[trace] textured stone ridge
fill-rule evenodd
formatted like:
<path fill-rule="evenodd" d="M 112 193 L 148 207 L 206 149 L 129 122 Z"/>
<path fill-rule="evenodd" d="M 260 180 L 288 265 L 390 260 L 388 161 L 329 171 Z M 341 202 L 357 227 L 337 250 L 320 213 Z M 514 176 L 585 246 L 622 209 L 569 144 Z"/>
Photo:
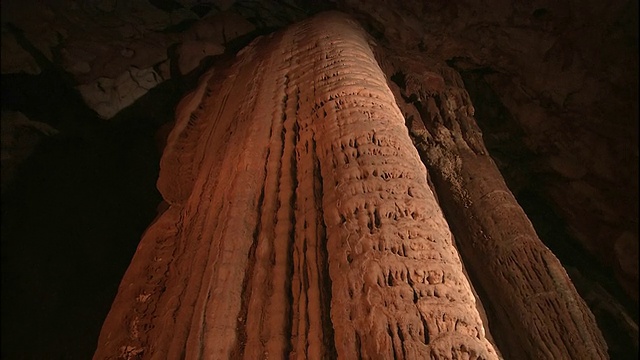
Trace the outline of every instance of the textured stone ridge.
<path fill-rule="evenodd" d="M 607 359 L 606 345 L 593 316 L 573 285 L 561 263 L 539 239 L 531 223 L 508 188 L 483 143 L 482 136 L 473 116 L 474 109 L 458 74 L 448 67 L 415 54 L 389 52 L 381 62 L 390 78 L 398 79 L 399 86 L 392 85 L 399 105 L 406 115 L 413 139 L 428 167 L 442 207 L 446 212 L 468 271 L 483 295 L 483 305 L 490 309 L 491 332 L 506 359 Z"/>
<path fill-rule="evenodd" d="M 404 121 L 364 34 L 355 22 L 337 13 L 327 13 L 251 44 L 228 70 L 211 70 L 202 80 L 201 85 L 180 104 L 175 127 L 168 139 L 158 185 L 170 207 L 148 229 L 121 284 L 118 295 L 105 322 L 94 358 L 194 359 L 284 359 L 366 358 L 403 359 L 495 359 L 499 357 L 487 338 L 449 229 L 427 183 L 426 171 L 404 125 Z"/>

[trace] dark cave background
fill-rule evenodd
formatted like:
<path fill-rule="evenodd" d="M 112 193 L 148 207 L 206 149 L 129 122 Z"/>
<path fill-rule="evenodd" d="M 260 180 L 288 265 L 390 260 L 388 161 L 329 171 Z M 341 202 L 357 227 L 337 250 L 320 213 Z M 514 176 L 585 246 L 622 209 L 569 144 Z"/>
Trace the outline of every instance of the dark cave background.
<path fill-rule="evenodd" d="M 261 13 L 281 17 L 283 25 L 329 8 L 349 9 L 349 2 L 294 2 L 298 10 L 293 17 L 286 1 L 257 2 L 241 1 L 233 5 L 255 15 L 249 19 L 257 25 L 256 31 L 227 44 L 225 54 L 203 59 L 198 68 L 185 75 L 176 74 L 152 89 L 107 122 L 85 104 L 76 87 L 76 81 L 62 66 L 50 61 L 33 46 L 29 50 L 42 69 L 40 74 L 2 74 L 2 110 L 19 111 L 32 120 L 48 124 L 59 131 L 58 135 L 36 138 L 28 134 L 20 134 L 22 143 L 34 149 L 12 172 L 12 180 L 5 185 L 3 180 L 1 229 L 2 299 L 2 359 L 87 359 L 93 355 L 101 326 L 141 236 L 156 215 L 156 209 L 162 199 L 155 187 L 159 166 L 160 153 L 157 136 L 158 129 L 172 121 L 177 103 L 195 85 L 200 74 L 209 66 L 232 59 L 234 54 L 255 37 L 278 29 Z M 612 359 L 636 359 L 638 355 L 638 303 L 621 288 L 612 269 L 584 248 L 570 233 L 564 220 L 545 191 L 546 173 L 536 170 L 538 156 L 524 145 L 523 130 L 485 78 L 501 68 L 463 66 L 451 57 L 450 65 L 460 72 L 476 109 L 476 118 L 483 132 L 486 144 L 513 192 L 533 223 L 540 237 L 563 263 L 580 293 L 590 306 L 606 338 Z M 190 9 L 201 16 L 217 9 L 214 2 L 199 2 Z M 352 9 L 353 13 L 369 22 L 368 29 L 380 29 L 382 25 L 362 11 Z M 172 1 L 149 1 L 153 6 L 168 11 L 183 4 Z M 19 39 L 20 29 L 7 27 Z M 176 58 L 169 48 L 167 58 Z M 544 16 L 543 8 L 533 14 Z"/>

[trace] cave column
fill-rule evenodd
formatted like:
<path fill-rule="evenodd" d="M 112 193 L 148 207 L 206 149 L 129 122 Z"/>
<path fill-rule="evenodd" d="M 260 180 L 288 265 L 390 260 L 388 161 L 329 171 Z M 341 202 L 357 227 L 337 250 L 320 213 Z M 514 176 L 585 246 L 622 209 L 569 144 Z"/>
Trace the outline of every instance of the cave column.
<path fill-rule="evenodd" d="M 405 55 L 400 55 L 386 62 L 387 75 L 402 74 L 404 84 L 392 84 L 398 103 L 407 117 L 412 137 L 429 171 L 442 207 L 453 230 L 467 270 L 477 287 L 490 316 L 492 332 L 503 355 L 510 358 L 525 359 L 608 359 L 605 342 L 592 314 L 578 293 L 558 259 L 540 240 L 528 218 L 510 191 L 484 145 L 481 133 L 473 117 L 474 109 L 458 73 L 443 65 L 427 67 Z"/>

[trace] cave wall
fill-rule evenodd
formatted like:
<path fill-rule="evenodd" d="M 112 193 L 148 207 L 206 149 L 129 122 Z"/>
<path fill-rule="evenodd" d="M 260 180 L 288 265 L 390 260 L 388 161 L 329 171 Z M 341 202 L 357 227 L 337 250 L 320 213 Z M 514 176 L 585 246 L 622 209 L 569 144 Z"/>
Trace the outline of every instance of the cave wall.
<path fill-rule="evenodd" d="M 620 1 L 605 4 L 574 2 L 560 4 L 538 1 L 521 5 L 498 1 L 438 2 L 377 2 L 342 1 L 322 3 L 245 1 L 21 2 L 2 2 L 2 167 L 3 217 L 3 289 L 4 314 L 15 314 L 11 322 L 3 322 L 3 331 L 14 336 L 3 349 L 25 349 L 32 332 L 51 337 L 80 338 L 78 331 L 62 325 L 72 301 L 85 301 L 88 315 L 75 316 L 74 324 L 93 323 L 94 338 L 101 321 L 91 308 L 105 314 L 120 278 L 145 227 L 153 217 L 159 194 L 153 189 L 159 157 L 152 140 L 160 125 L 171 121 L 178 99 L 195 86 L 197 78 L 211 65 L 232 61 L 234 54 L 254 38 L 330 7 L 353 14 L 380 45 L 399 53 L 415 51 L 450 65 L 462 75 L 465 88 L 469 91 L 485 143 L 510 188 L 533 222 L 539 235 L 562 261 L 574 283 L 593 311 L 616 359 L 637 354 L 637 32 L 637 3 Z M 130 203 L 130 212 L 107 211 L 102 217 L 123 225 L 119 231 L 100 225 L 100 205 L 110 203 L 109 209 Z M 55 279 L 83 272 L 99 274 L 103 268 L 108 272 L 62 286 Z M 73 348 L 39 340 L 34 348 L 77 354 Z M 85 293 L 103 293 L 98 300 L 88 300 Z M 92 340 L 84 340 L 86 353 L 92 352 Z M 85 286 L 107 284 L 98 292 Z M 77 223 L 70 220 L 74 215 L 88 218 Z M 66 248 L 54 261 L 49 255 Z M 38 298 L 48 305 L 39 310 Z M 62 204 L 49 208 L 39 203 Z M 91 228 L 102 228 L 99 236 Z"/>

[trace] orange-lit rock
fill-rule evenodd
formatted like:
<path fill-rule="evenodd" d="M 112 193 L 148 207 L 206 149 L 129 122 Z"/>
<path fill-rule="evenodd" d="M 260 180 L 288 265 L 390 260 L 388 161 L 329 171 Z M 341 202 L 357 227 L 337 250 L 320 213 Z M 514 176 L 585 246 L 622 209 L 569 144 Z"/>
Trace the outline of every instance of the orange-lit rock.
<path fill-rule="evenodd" d="M 442 209 L 476 292 L 476 303 L 488 337 L 507 359 L 532 357 L 543 346 L 570 347 L 586 338 L 571 357 L 543 349 L 544 356 L 584 358 L 583 349 L 601 357 L 599 337 L 589 314 L 584 312 L 584 336 L 574 337 L 570 322 L 557 326 L 566 330 L 554 332 L 557 318 L 568 320 L 562 310 L 543 313 L 548 303 L 563 307 L 552 292 L 538 296 L 539 284 L 527 276 L 549 273 L 528 255 L 550 253 L 539 246 L 513 262 L 530 272 L 509 271 L 519 245 L 536 243 L 517 239 L 507 255 L 492 255 L 474 233 L 479 225 L 489 244 L 508 243 L 509 234 L 530 238 L 531 229 L 508 193 L 512 193 L 537 231 L 537 235 L 565 267 L 560 270 L 552 257 L 554 273 L 569 277 L 593 314 L 606 341 L 611 359 L 638 358 L 638 40 L 638 2 L 625 0 L 549 2 L 406 0 L 401 1 L 305 0 L 218 1 L 182 0 L 86 1 L 74 0 L 2 1 L 2 335 L 1 358 L 89 358 L 95 353 L 99 331 L 144 230 L 170 207 L 156 189 L 159 161 L 174 123 L 174 112 L 179 99 L 195 88 L 201 75 L 214 66 L 210 87 L 215 98 L 232 84 L 224 82 L 237 53 L 252 41 L 326 9 L 337 9 L 355 17 L 385 53 L 377 57 L 413 140 L 431 173 L 427 180 Z M 236 143 L 219 145 L 215 140 L 226 129 L 211 130 L 207 125 L 175 143 L 178 170 L 163 180 L 175 204 L 187 204 L 196 183 L 184 161 L 197 149 L 218 152 L 217 160 Z M 242 108 L 249 88 L 262 80 L 247 76 L 251 84 L 227 97 L 232 107 Z M 315 338 L 303 332 L 312 315 L 294 318 L 296 344 Z M 505 196 L 477 198 L 478 179 L 488 180 L 489 190 Z M 465 143 L 490 154 L 501 175 L 484 155 L 465 153 Z M 565 279 L 558 288 L 567 288 L 569 304 L 577 297 Z M 293 301 L 295 308 L 308 308 L 309 295 Z M 309 281 L 292 274 L 292 288 Z M 208 146 L 197 144 L 202 134 L 212 135 Z M 318 280 L 331 291 L 330 275 Z M 550 331 L 549 340 L 540 338 L 537 329 Z M 216 118 L 235 123 L 232 115 L 209 116 Z M 571 308 L 583 313 L 579 298 Z M 140 349 L 133 347 L 122 351 L 140 355 Z M 509 259 L 508 264 L 493 264 L 496 258 Z M 504 286 L 503 275 L 516 283 Z M 483 134 L 474 135 L 476 122 Z M 296 159 L 296 177 L 302 167 Z"/>
<path fill-rule="evenodd" d="M 592 314 L 579 294 L 556 256 L 541 242 L 528 218 L 506 185 L 497 167 L 483 144 L 482 135 L 473 117 L 474 108 L 458 74 L 448 67 L 426 59 L 423 55 L 392 52 L 385 60 L 385 69 L 391 79 L 392 74 L 403 74 L 404 81 L 398 81 L 400 86 L 393 84 L 397 101 L 410 121 L 408 125 L 415 143 L 428 168 L 440 201 L 454 232 L 467 270 L 483 297 L 483 303 L 489 310 L 492 332 L 505 358 L 522 359 L 608 359 L 606 344 Z M 446 86 L 436 84 L 428 77 L 420 76 L 427 71 L 436 71 Z"/>
<path fill-rule="evenodd" d="M 428 185 L 426 172 L 363 31 L 353 21 L 337 13 L 328 13 L 256 42 L 242 52 L 229 70 L 212 70 L 202 79 L 199 88 L 180 103 L 176 124 L 167 141 L 158 186 L 170 206 L 145 233 L 102 330 L 95 358 L 259 358 L 424 358 L 453 359 L 463 357 L 498 359 L 497 354 L 487 337 L 447 224 Z"/>

